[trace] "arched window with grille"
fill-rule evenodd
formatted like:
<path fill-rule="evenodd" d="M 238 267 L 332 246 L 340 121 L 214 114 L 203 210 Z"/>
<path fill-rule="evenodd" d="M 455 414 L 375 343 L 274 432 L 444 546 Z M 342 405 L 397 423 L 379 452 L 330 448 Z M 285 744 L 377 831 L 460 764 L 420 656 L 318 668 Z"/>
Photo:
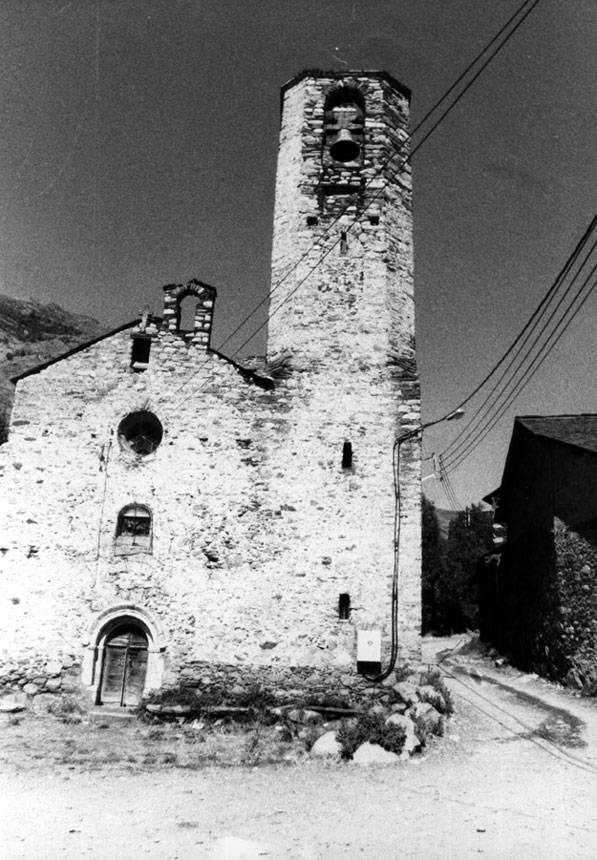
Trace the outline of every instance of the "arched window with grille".
<path fill-rule="evenodd" d="M 114 547 L 115 553 L 120 555 L 133 554 L 139 552 L 149 553 L 152 549 L 152 517 L 150 509 L 144 505 L 135 503 L 126 506 L 118 514 Z"/>

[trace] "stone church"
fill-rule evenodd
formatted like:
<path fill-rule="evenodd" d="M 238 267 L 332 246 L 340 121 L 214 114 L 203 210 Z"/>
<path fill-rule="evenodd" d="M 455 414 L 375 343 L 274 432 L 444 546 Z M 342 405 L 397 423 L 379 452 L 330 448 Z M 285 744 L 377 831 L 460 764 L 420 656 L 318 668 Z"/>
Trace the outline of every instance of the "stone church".
<path fill-rule="evenodd" d="M 217 289 L 196 279 L 164 287 L 163 316 L 145 315 L 18 378 L 8 441 L 0 449 L 1 524 L 0 539 L 0 681 L 5 691 L 85 693 L 90 703 L 132 707 L 149 691 L 179 685 L 198 688 L 257 683 L 274 690 L 360 690 L 369 683 L 362 673 L 383 670 L 396 650 L 399 663 L 420 657 L 420 442 L 416 435 L 401 447 L 400 463 L 395 463 L 394 440 L 419 425 L 419 389 L 415 359 L 410 165 L 403 165 L 409 118 L 409 90 L 385 72 L 304 72 L 283 86 L 267 354 L 263 360 L 237 361 L 210 346 Z M 183 330 L 182 303 L 196 305 L 192 330 Z"/>

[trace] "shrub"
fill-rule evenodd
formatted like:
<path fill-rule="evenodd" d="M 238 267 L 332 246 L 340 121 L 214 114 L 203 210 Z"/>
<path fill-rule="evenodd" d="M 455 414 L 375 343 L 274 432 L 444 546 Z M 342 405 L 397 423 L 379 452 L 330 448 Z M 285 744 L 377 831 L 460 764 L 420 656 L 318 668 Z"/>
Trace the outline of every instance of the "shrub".
<path fill-rule="evenodd" d="M 297 707 L 307 709 L 314 707 L 336 709 L 351 709 L 353 706 L 351 700 L 347 697 L 332 693 L 311 693 L 302 697 L 297 700 Z"/>
<path fill-rule="evenodd" d="M 426 723 L 422 717 L 418 716 L 414 721 L 414 730 L 416 736 L 420 742 L 422 747 L 426 747 L 429 733 Z"/>
<path fill-rule="evenodd" d="M 234 706 L 239 707 L 245 707 L 249 709 L 249 718 L 259 722 L 269 723 L 275 722 L 275 718 L 271 714 L 271 709 L 276 703 L 275 697 L 268 691 L 263 688 L 259 685 L 255 684 L 244 693 L 234 697 L 233 702 Z"/>
<path fill-rule="evenodd" d="M 246 713 L 234 715 L 233 719 L 238 721 L 270 724 L 276 720 L 270 709 L 276 704 L 275 696 L 257 684 L 240 693 L 233 695 L 222 687 L 212 686 L 205 690 L 200 691 L 193 687 L 179 686 L 150 692 L 143 700 L 136 711 L 140 717 L 147 718 L 147 704 L 169 707 L 180 706 L 187 709 L 184 715 L 187 719 L 199 717 L 210 718 L 208 708 L 247 708 Z"/>
<path fill-rule="evenodd" d="M 65 723 L 80 723 L 82 719 L 82 715 L 84 711 L 77 699 L 71 696 L 62 696 L 49 704 L 48 708 L 48 712 Z"/>
<path fill-rule="evenodd" d="M 414 670 L 406 663 L 396 667 L 394 675 L 396 682 L 402 682 L 408 680 L 412 675 Z"/>
<path fill-rule="evenodd" d="M 363 743 L 368 741 L 380 746 L 385 750 L 399 754 L 403 749 L 406 737 L 406 730 L 401 726 L 393 724 L 386 725 L 384 713 L 368 713 L 360 715 L 356 720 L 342 720 L 337 735 L 338 740 L 342 748 L 341 756 L 345 759 L 351 759 L 356 749 Z"/>
<path fill-rule="evenodd" d="M 439 669 L 436 667 L 429 667 L 426 671 L 419 676 L 419 686 L 431 686 L 442 695 L 444 707 L 437 707 L 436 702 L 431 702 L 437 709 L 441 713 L 449 717 L 454 713 L 454 706 L 452 694 L 446 685 Z M 424 695 L 421 700 L 425 701 Z"/>

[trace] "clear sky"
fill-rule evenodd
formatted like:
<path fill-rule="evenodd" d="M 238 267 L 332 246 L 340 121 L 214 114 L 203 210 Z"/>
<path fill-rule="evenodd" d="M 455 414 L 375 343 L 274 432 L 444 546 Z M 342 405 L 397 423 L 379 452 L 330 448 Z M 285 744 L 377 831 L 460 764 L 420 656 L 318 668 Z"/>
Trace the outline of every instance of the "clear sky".
<path fill-rule="evenodd" d="M 413 89 L 412 116 L 414 125 L 521 4 L 517 0 L 114 0 L 0 0 L 0 293 L 57 304 L 115 325 L 133 318 L 147 305 L 160 315 L 163 285 L 196 277 L 218 287 L 214 344 L 216 348 L 268 291 L 280 86 L 304 68 L 385 69 Z M 413 160 L 418 348 L 425 422 L 441 416 L 462 400 L 499 359 L 546 291 L 597 209 L 596 82 L 596 0 L 542 0 L 520 29 Z M 594 355 L 597 338 L 596 303 L 592 298 L 524 393 L 504 415 L 491 435 L 450 476 L 458 501 L 468 504 L 498 486 L 514 414 L 597 412 Z M 425 432 L 425 453 L 441 452 L 463 426 L 461 421 Z M 440 483 L 429 477 L 424 490 L 442 507 L 449 506 Z M 263 340 L 256 338 L 247 351 L 263 352 Z"/>

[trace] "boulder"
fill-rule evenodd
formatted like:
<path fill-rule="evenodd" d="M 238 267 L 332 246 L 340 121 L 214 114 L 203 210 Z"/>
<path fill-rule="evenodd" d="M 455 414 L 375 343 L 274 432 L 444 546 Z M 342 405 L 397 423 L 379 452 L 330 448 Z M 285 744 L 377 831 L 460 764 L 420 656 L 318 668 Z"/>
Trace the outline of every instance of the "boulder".
<path fill-rule="evenodd" d="M 288 721 L 304 725 L 311 725 L 323 722 L 323 716 L 314 710 L 294 708 L 287 712 Z"/>
<path fill-rule="evenodd" d="M 0 700 L 0 713 L 16 713 L 25 710 L 25 705 L 13 699 L 7 699 L 9 698 Z"/>
<path fill-rule="evenodd" d="M 428 734 L 442 736 L 444 729 L 444 718 L 431 704 L 423 702 L 419 702 L 409 712 L 413 720 L 421 720 Z"/>
<path fill-rule="evenodd" d="M 365 742 L 355 750 L 352 761 L 356 764 L 362 765 L 377 764 L 396 764 L 400 759 L 398 755 L 384 749 L 380 746 L 369 742 Z"/>
<path fill-rule="evenodd" d="M 394 685 L 393 689 L 397 694 L 402 702 L 408 706 L 412 705 L 418 700 L 417 692 L 417 688 L 415 684 L 409 681 L 402 681 Z"/>
<path fill-rule="evenodd" d="M 309 725 L 318 724 L 323 722 L 323 716 L 319 712 L 308 709 L 304 709 L 302 719 L 305 724 Z"/>
<path fill-rule="evenodd" d="M 45 670 L 48 676 L 53 677 L 58 676 L 62 671 L 63 666 L 61 662 L 55 661 L 51 661 L 46 664 Z"/>
<path fill-rule="evenodd" d="M 421 743 L 415 732 L 415 727 L 413 721 L 408 716 L 393 713 L 386 720 L 386 725 L 395 725 L 400 726 L 405 730 L 406 734 L 405 741 L 402 753 L 406 753 L 406 757 L 416 752 L 419 752 L 421 748 Z"/>
<path fill-rule="evenodd" d="M 336 737 L 335 732 L 329 731 L 322 735 L 321 735 L 311 748 L 310 755 L 314 757 L 340 757 L 341 751 L 341 746 Z"/>

